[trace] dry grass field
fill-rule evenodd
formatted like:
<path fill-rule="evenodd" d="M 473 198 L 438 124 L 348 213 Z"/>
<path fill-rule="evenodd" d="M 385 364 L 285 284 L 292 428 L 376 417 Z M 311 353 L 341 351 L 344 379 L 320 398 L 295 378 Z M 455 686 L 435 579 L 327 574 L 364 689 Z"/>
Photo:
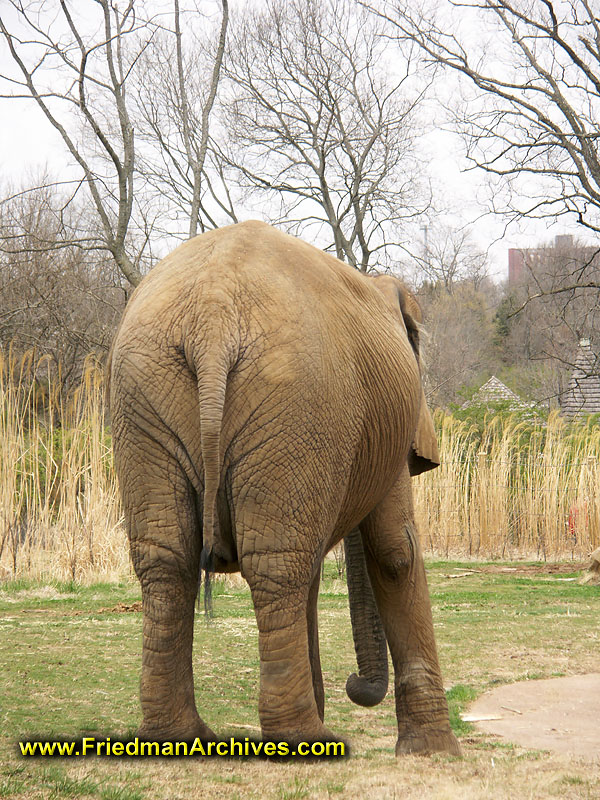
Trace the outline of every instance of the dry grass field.
<path fill-rule="evenodd" d="M 211 798 L 406 798 L 410 800 L 470 798 L 600 798 L 599 765 L 525 749 L 477 732 L 460 720 L 460 712 L 475 696 L 500 683 L 597 671 L 599 588 L 577 584 L 575 570 L 600 542 L 600 429 L 591 423 L 568 425 L 554 415 L 545 423 L 491 415 L 480 429 L 445 414 L 437 417 L 443 466 L 413 481 L 421 536 L 428 559 L 437 637 L 454 727 L 463 742 L 464 758 L 394 758 L 394 706 L 392 694 L 376 709 L 361 709 L 347 701 L 343 684 L 354 665 L 345 586 L 333 556 L 328 559 L 320 604 L 320 627 L 327 702 L 326 724 L 352 743 L 349 759 L 305 763 L 298 759 L 283 763 L 249 760 L 25 759 L 17 754 L 16 743 L 23 736 L 131 736 L 139 722 L 138 689 L 141 641 L 138 585 L 132 577 L 113 469 L 101 370 L 90 362 L 78 387 L 66 397 L 59 390 L 59 377 L 47 377 L 44 362 L 6 358 L 0 370 L 0 798 L 94 798 L 124 800 Z M 246 587 L 234 578 L 217 584 L 216 617 L 209 626 L 201 616 L 197 619 L 194 661 L 198 703 L 207 720 L 221 735 L 252 736 L 258 733 L 257 710 L 258 665 L 255 621 Z"/>
<path fill-rule="evenodd" d="M 46 370 L 44 360 L 36 362 L 29 356 L 18 362 L 9 355 L 0 364 L 0 526 L 0 579 L 23 577 L 82 581 L 113 579 L 129 574 L 129 558 L 121 517 L 116 480 L 113 473 L 110 437 L 105 417 L 103 370 L 93 362 L 88 363 L 79 385 L 66 397 L 60 391 L 60 376 Z"/>
<path fill-rule="evenodd" d="M 394 757 L 395 723 L 393 692 L 376 709 L 354 707 L 343 691 L 346 677 L 355 668 L 346 592 L 332 559 L 327 562 L 320 602 L 320 633 L 326 696 L 326 724 L 352 744 L 349 758 L 305 763 L 299 757 L 284 764 L 251 759 L 26 759 L 18 754 L 16 742 L 24 736 L 131 736 L 140 720 L 138 694 L 141 642 L 139 591 L 135 581 L 106 584 L 11 582 L 0 585 L 0 798 L 30 800 L 70 797 L 109 800 L 186 800 L 200 798 L 290 800 L 294 798 L 355 798 L 423 800 L 593 798 L 600 798 L 600 764 L 523 748 L 477 731 L 460 719 L 460 712 L 481 692 L 504 683 L 597 671 L 599 587 L 579 585 L 569 566 L 555 567 L 553 572 L 499 564 L 430 562 L 428 568 L 436 632 L 453 725 L 463 746 L 463 757 Z M 216 584 L 215 617 L 209 625 L 200 614 L 196 622 L 194 661 L 197 703 L 202 713 L 220 736 L 256 736 L 258 677 L 257 636 L 249 594 L 240 581 Z"/>

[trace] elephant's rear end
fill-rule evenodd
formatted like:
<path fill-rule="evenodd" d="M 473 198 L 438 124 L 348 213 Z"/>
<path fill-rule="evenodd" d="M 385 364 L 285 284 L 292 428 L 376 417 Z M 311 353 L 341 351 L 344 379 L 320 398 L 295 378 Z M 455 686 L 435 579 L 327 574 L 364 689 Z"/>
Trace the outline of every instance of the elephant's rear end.
<path fill-rule="evenodd" d="M 316 608 L 321 563 L 328 549 L 377 507 L 404 470 L 418 420 L 421 395 L 418 365 L 399 308 L 385 300 L 373 282 L 312 247 L 259 223 L 247 223 L 191 239 L 158 265 L 133 295 L 113 347 L 110 390 L 116 465 L 123 498 L 134 566 L 142 584 L 144 611 L 144 646 L 141 694 L 144 717 L 141 734 L 167 738 L 213 737 L 195 707 L 191 664 L 193 610 L 203 547 L 206 566 L 239 567 L 250 586 L 258 626 L 261 667 L 260 717 L 263 736 L 282 739 L 323 739 L 331 736 L 323 724 L 323 688 L 318 651 Z"/>
<path fill-rule="evenodd" d="M 260 549 L 255 537 L 318 539 L 317 560 L 370 510 L 391 484 L 410 445 L 411 430 L 403 422 L 416 414 L 418 396 L 405 390 L 418 382 L 417 368 L 401 330 L 396 330 L 378 292 L 367 279 L 326 254 L 259 223 L 245 223 L 198 237 L 181 246 L 150 273 L 133 295 L 116 338 L 112 353 L 111 396 L 116 462 L 135 558 L 136 518 L 148 485 L 144 464 L 155 464 L 163 477 L 177 471 L 194 500 L 193 523 L 185 536 L 220 568 L 229 570 Z M 265 533 L 246 535 L 248 519 L 254 527 L 265 518 Z M 288 526 L 284 535 L 268 528 Z M 400 376 L 394 362 L 407 372 Z"/>
<path fill-rule="evenodd" d="M 328 538 L 342 502 L 352 453 L 336 442 L 335 425 L 339 425 L 326 372 L 331 354 L 321 347 L 319 311 L 307 301 L 283 308 L 290 281 L 264 264 L 280 256 L 267 250 L 261 265 L 247 255 L 258 248 L 245 231 L 242 259 L 234 236 L 209 235 L 187 243 L 157 267 L 135 292 L 118 331 L 111 355 L 110 394 L 115 457 L 134 567 L 142 585 L 144 616 L 144 648 L 141 691 L 144 720 L 140 734 L 164 737 L 213 736 L 195 708 L 191 661 L 193 617 L 203 543 L 222 567 L 238 562 L 252 589 L 260 631 L 272 625 L 272 601 L 301 603 L 328 545 Z M 290 723 L 322 733 L 313 701 L 303 721 Z M 294 624 L 307 627 L 304 612 Z M 337 446 L 342 457 L 331 460 Z"/>

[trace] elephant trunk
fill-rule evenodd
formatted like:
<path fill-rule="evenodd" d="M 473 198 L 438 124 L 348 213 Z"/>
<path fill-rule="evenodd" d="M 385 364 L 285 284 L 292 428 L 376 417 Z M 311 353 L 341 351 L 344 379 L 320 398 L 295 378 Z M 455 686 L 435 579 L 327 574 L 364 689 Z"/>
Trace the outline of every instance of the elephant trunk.
<path fill-rule="evenodd" d="M 344 540 L 350 612 L 353 636 L 359 672 L 350 675 L 346 684 L 347 695 L 356 704 L 369 707 L 376 705 L 384 699 L 388 686 L 388 668 L 387 645 L 380 616 L 375 601 L 366 566 L 362 539 L 359 529 L 355 528 Z"/>

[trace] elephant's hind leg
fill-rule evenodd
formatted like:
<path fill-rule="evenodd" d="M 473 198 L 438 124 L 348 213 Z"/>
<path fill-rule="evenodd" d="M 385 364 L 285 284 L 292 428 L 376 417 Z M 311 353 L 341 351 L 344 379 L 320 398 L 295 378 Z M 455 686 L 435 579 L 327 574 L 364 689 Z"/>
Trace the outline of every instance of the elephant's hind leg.
<path fill-rule="evenodd" d="M 365 554 L 370 578 L 394 665 L 398 738 L 395 754 L 443 752 L 460 755 L 460 746 L 450 728 L 448 710 L 435 643 L 431 610 L 424 566 L 414 523 L 410 480 L 407 469 L 388 495 L 360 525 L 365 545 Z"/>
<path fill-rule="evenodd" d="M 132 460 L 129 452 L 128 470 L 120 473 L 133 565 L 141 583 L 143 603 L 143 644 L 140 695 L 144 720 L 137 734 L 147 740 L 184 740 L 196 738 L 213 739 L 214 734 L 199 717 L 195 704 L 192 669 L 192 652 L 194 605 L 197 590 L 200 544 L 191 486 L 178 463 L 154 443 L 151 458 Z"/>
<path fill-rule="evenodd" d="M 277 548 L 278 535 L 266 536 L 246 527 L 243 532 L 244 545 L 241 560 L 241 570 L 251 589 L 259 635 L 260 676 L 259 714 L 263 739 L 294 742 L 303 741 L 332 740 L 333 736 L 322 723 L 323 705 L 320 670 L 315 673 L 311 666 L 311 659 L 318 658 L 318 650 L 314 648 L 317 634 L 314 615 L 308 605 L 311 593 L 311 602 L 316 607 L 314 592 L 318 591 L 318 582 L 312 572 L 319 569 L 319 560 L 314 553 L 304 552 L 290 538 L 285 549 Z M 238 517 L 238 531 L 244 522 Z M 309 631 L 311 641 L 309 654 Z"/>

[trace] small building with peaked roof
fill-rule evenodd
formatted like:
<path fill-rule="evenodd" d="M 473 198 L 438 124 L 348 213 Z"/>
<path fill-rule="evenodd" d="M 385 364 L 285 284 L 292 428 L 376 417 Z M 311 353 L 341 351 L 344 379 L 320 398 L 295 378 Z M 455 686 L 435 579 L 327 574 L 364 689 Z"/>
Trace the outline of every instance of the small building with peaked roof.
<path fill-rule="evenodd" d="M 461 410 L 474 406 L 486 406 L 491 404 L 506 403 L 509 408 L 516 411 L 530 410 L 530 406 L 511 390 L 494 375 L 488 381 L 484 383 L 474 395 L 466 402 L 461 406 Z"/>
<path fill-rule="evenodd" d="M 560 398 L 561 413 L 568 418 L 575 418 L 589 414 L 600 413 L 600 364 L 598 358 L 592 351 L 590 338 L 580 338 L 573 371 L 566 390 Z"/>

